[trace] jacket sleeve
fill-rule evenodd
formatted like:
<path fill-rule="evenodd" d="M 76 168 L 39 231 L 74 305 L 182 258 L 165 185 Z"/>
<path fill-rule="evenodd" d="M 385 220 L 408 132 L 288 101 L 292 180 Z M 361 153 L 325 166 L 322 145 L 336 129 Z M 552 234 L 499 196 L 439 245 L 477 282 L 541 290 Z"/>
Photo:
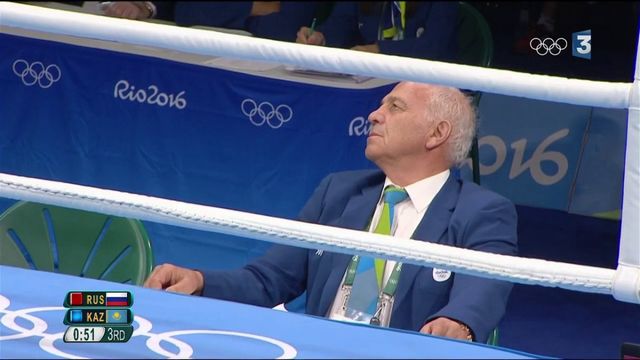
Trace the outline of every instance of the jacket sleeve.
<path fill-rule="evenodd" d="M 245 29 L 257 37 L 283 41 L 288 41 L 295 42 L 298 30 L 303 26 L 310 26 L 318 8 L 318 3 L 313 1 L 295 2 L 281 2 L 280 11 L 264 16 L 252 16 L 247 19 Z"/>
<path fill-rule="evenodd" d="M 425 323 L 438 317 L 445 317 L 460 321 L 469 326 L 475 335 L 475 340 L 479 342 L 486 342 L 489 334 L 498 324 L 504 314 L 509 294 L 513 285 L 509 282 L 490 279 L 461 274 L 456 274 L 449 297 L 449 302 L 439 311 L 426 320 Z M 487 204 L 474 214 L 470 221 L 460 227 L 461 235 L 464 240 L 464 247 L 475 250 L 507 255 L 517 255 L 517 216 L 514 205 L 506 199 L 500 198 Z"/>
<path fill-rule="evenodd" d="M 221 271 L 202 271 L 204 278 L 203 296 L 267 307 L 272 307 L 291 300 L 303 293 L 306 289 L 307 281 L 307 262 L 309 250 L 292 246 L 274 245 L 262 257 L 240 269 Z M 330 180 L 327 176 L 316 189 L 299 215 L 300 221 L 316 222 L 322 212 L 323 199 Z"/>
<path fill-rule="evenodd" d="M 239 1 L 235 2 L 223 1 L 205 1 L 201 2 L 195 1 L 175 1 L 174 12 L 175 21 L 178 25 L 187 26 L 201 25 L 206 26 L 239 29 L 243 30 L 245 27 L 245 23 L 250 14 L 252 6 L 252 2 L 248 1 Z"/>
<path fill-rule="evenodd" d="M 154 1 L 153 3 L 156 8 L 156 14 L 155 18 L 158 19 L 170 21 L 175 21 L 174 15 L 174 11 L 175 1 Z"/>
<path fill-rule="evenodd" d="M 421 14 L 414 15 L 419 18 L 424 18 L 424 23 L 419 25 L 424 29 L 420 37 L 416 37 L 416 33 L 402 40 L 380 40 L 377 42 L 381 53 L 391 55 L 395 55 L 444 61 L 450 61 L 455 59 L 457 51 L 457 41 L 456 32 L 458 17 L 457 2 L 433 2 L 431 6 L 424 6 L 420 7 Z"/>
<path fill-rule="evenodd" d="M 350 48 L 359 44 L 358 11 L 358 7 L 357 2 L 348 1 L 344 2 L 335 2 L 334 6 L 331 13 L 322 25 L 318 27 L 318 31 L 322 32 L 325 38 L 326 46 L 342 48 Z"/>

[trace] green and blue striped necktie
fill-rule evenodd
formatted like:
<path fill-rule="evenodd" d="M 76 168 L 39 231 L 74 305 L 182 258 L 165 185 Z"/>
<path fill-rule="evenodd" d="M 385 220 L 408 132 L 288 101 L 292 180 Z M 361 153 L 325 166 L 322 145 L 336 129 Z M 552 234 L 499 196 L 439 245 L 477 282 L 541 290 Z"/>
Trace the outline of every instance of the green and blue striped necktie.
<path fill-rule="evenodd" d="M 359 259 L 356 272 L 347 306 L 347 311 L 355 311 L 373 315 L 376 310 L 378 297 L 382 288 L 383 282 L 383 277 L 386 260 L 382 259 L 363 256 Z M 381 215 L 374 231 L 375 233 L 388 235 L 392 234 L 395 216 L 395 205 L 403 201 L 409 197 L 405 189 L 389 185 L 384 189 L 384 201 Z"/>

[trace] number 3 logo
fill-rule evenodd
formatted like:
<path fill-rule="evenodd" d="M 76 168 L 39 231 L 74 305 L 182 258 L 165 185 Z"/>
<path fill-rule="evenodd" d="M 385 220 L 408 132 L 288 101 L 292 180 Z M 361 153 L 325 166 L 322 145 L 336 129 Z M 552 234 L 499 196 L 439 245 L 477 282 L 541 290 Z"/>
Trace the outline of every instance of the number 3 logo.
<path fill-rule="evenodd" d="M 578 35 L 576 40 L 580 40 L 580 47 L 576 47 L 576 51 L 581 54 L 589 54 L 591 51 L 591 42 L 590 44 L 591 39 L 591 35 Z"/>
<path fill-rule="evenodd" d="M 572 54 L 574 57 L 578 57 L 587 59 L 591 59 L 591 30 L 584 30 L 586 31 L 576 32 L 572 34 L 573 43 L 572 44 Z"/>

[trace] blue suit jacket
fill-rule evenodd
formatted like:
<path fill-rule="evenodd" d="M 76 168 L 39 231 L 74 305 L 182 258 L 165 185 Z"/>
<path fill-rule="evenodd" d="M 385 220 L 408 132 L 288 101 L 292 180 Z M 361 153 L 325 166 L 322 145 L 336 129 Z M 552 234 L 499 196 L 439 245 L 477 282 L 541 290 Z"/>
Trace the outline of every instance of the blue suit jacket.
<path fill-rule="evenodd" d="M 241 269 L 226 271 L 203 271 L 205 277 L 204 296 L 270 307 L 293 299 L 307 290 L 306 313 L 326 317 L 350 260 L 350 255 L 325 252 L 318 256 L 315 250 L 275 245 L 261 258 Z M 454 274 L 446 281 L 438 282 L 434 280 L 432 268 L 405 264 L 400 277 L 390 326 L 417 331 L 430 319 L 443 316 L 462 321 L 472 329 L 478 341 L 484 342 L 503 315 L 512 285 L 507 282 Z M 515 208 L 510 201 L 473 183 L 461 181 L 451 175 L 430 205 L 415 232 L 413 238 L 448 245 L 514 256 L 517 252 L 517 221 Z M 357 230 L 365 230 L 379 200 L 385 176 L 381 171 L 365 170 L 331 174 L 323 180 L 300 213 L 299 220 Z"/>
<path fill-rule="evenodd" d="M 335 2 L 332 13 L 318 29 L 325 35 L 326 45 L 331 47 L 350 48 L 357 45 L 378 44 L 381 53 L 385 54 L 444 61 L 456 61 L 457 47 L 458 2 L 434 1 L 417 2 L 417 8 L 414 14 L 406 18 L 405 35 L 404 40 L 378 40 L 378 32 L 381 20 L 381 15 L 379 11 L 367 15 L 361 12 L 357 1 Z"/>
<path fill-rule="evenodd" d="M 309 26 L 317 11 L 317 2 L 313 1 L 297 2 L 281 2 L 280 11 L 266 16 L 250 16 L 253 1 L 156 1 L 157 18 L 166 20 L 175 21 L 178 25 L 185 26 L 201 25 L 242 30 L 248 31 L 256 37 L 285 41 L 295 41 L 297 32 L 301 26 Z"/>

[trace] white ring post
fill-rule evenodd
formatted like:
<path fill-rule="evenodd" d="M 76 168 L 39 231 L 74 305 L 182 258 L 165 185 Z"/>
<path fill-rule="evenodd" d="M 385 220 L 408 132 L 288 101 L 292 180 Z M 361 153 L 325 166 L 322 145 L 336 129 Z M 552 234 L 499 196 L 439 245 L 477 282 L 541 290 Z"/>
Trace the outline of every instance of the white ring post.
<path fill-rule="evenodd" d="M 640 34 L 637 49 L 634 82 L 631 89 L 629 101 L 625 163 L 622 212 L 621 219 L 621 229 L 618 266 L 615 279 L 613 295 L 617 300 L 640 303 Z"/>

